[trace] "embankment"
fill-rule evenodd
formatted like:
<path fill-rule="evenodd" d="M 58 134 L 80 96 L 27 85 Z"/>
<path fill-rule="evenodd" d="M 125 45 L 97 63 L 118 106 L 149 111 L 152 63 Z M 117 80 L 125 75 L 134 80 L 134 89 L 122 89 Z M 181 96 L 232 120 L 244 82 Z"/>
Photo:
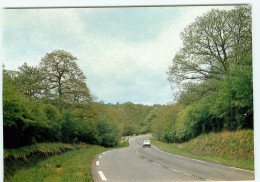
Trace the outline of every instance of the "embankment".
<path fill-rule="evenodd" d="M 253 130 L 241 130 L 233 132 L 228 131 L 224 131 L 220 133 L 213 133 L 205 134 L 201 135 L 196 138 L 184 143 L 174 143 L 168 144 L 170 143 L 165 143 L 153 140 L 152 144 L 156 146 L 162 150 L 175 154 L 199 159 L 233 166 L 247 169 L 254 170 L 254 135 Z"/>
<path fill-rule="evenodd" d="M 87 148 L 87 145 L 74 145 L 59 143 L 40 143 L 42 144 L 30 145 L 32 146 L 27 146 L 17 149 L 5 149 L 4 152 L 4 175 L 5 179 L 7 179 L 14 175 L 16 172 L 22 169 L 29 168 L 34 166 L 40 161 L 52 156 L 57 155 L 64 153 L 68 151 L 75 150 L 83 148 Z"/>

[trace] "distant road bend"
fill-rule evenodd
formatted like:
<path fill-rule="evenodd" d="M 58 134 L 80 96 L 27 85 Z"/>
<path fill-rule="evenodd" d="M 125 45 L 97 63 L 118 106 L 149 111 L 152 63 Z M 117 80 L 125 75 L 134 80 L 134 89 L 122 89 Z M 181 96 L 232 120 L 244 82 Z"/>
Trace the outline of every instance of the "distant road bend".
<path fill-rule="evenodd" d="M 142 148 L 142 142 L 144 138 L 151 137 L 147 135 L 148 136 L 138 136 L 130 139 L 130 146 L 126 148 L 108 151 L 98 155 L 92 163 L 92 173 L 95 182 L 110 181 L 108 182 L 140 181 L 155 182 L 180 181 L 227 181 L 254 180 L 254 172 L 248 170 L 240 169 L 223 165 L 198 160 L 171 154 L 164 152 L 153 146 L 150 148 Z"/>

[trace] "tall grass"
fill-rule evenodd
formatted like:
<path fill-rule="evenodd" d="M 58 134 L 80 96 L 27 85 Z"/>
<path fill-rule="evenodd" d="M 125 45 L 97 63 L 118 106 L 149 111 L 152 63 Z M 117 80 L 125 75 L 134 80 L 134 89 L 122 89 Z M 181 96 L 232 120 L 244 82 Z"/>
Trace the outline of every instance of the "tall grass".
<path fill-rule="evenodd" d="M 41 181 L 92 181 L 91 168 L 90 170 L 91 163 L 96 154 L 102 152 L 106 150 L 106 148 L 98 146 L 90 146 L 89 148 L 69 152 L 49 158 L 36 164 L 36 166 L 32 168 L 28 169 L 24 169 L 20 171 L 12 178 L 7 181 L 13 182 L 17 182 L 24 181 L 28 182 Z"/>
<path fill-rule="evenodd" d="M 51 156 L 58 155 L 65 152 L 72 150 L 75 150 L 83 148 L 87 148 L 88 146 L 84 144 L 73 145 L 69 144 L 57 143 L 40 143 L 42 144 L 37 144 L 29 146 L 22 147 L 17 149 L 5 149 L 4 152 L 4 175 L 6 179 L 14 175 L 16 171 L 20 170 L 24 168 L 29 168 L 35 166 L 38 162 L 47 158 Z"/>
<path fill-rule="evenodd" d="M 224 131 L 220 133 L 213 133 L 205 134 L 201 135 L 196 138 L 184 143 L 179 144 L 173 143 L 169 144 L 153 140 L 153 144 L 160 148 L 162 150 L 167 151 L 174 154 L 195 158 L 210 161 L 247 169 L 254 170 L 254 145 L 253 130 L 243 130 L 239 131 L 232 132 Z"/>

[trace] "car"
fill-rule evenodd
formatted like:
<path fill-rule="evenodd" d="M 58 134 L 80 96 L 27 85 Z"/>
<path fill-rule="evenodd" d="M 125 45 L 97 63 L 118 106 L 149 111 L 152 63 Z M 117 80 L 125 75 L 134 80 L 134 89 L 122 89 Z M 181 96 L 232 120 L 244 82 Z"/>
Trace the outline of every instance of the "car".
<path fill-rule="evenodd" d="M 150 140 L 147 139 L 143 141 L 143 147 L 148 146 L 150 148 L 151 147 Z"/>

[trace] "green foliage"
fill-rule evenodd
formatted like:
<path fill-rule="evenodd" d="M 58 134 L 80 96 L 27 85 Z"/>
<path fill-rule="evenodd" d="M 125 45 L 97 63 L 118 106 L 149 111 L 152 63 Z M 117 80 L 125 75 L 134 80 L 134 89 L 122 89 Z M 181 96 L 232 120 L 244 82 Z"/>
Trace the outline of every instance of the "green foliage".
<path fill-rule="evenodd" d="M 108 104 L 109 105 L 104 105 L 100 103 L 99 108 L 100 109 L 103 116 L 103 118 L 107 118 L 107 120 L 115 126 L 117 126 L 121 135 L 126 136 L 137 134 L 146 133 L 150 131 L 148 128 L 150 124 L 147 122 L 146 117 L 152 107 L 139 104 L 134 104 L 130 102 L 126 102 L 128 103 L 114 105 Z"/>
<path fill-rule="evenodd" d="M 37 144 L 16 149 L 9 150 L 5 149 L 4 152 L 4 162 L 5 164 L 4 169 L 4 173 L 5 179 L 9 179 L 12 176 L 18 171 L 24 168 L 29 168 L 35 166 L 38 162 L 47 158 L 51 156 L 57 155 L 71 150 L 74 150 L 82 148 L 86 148 L 86 146 L 80 145 L 75 146 L 67 144 L 57 143 L 40 143 L 42 144 Z"/>
<path fill-rule="evenodd" d="M 16 80 L 11 77 L 10 72 L 4 70 L 3 89 L 3 98 L 4 132 L 4 146 L 8 148 L 19 147 L 24 145 L 28 145 L 33 143 L 45 141 L 58 141 L 60 137 L 60 128 L 59 124 L 60 120 L 58 111 L 52 105 L 46 104 L 39 100 L 32 99 L 29 95 L 20 94 L 23 89 L 17 84 Z"/>
<path fill-rule="evenodd" d="M 247 6 L 239 6 L 234 9 L 229 11 L 223 10 L 213 10 L 197 18 L 195 22 L 186 27 L 182 34 L 183 43 L 184 47 L 174 56 L 173 63 L 169 70 L 169 79 L 173 84 L 181 86 L 176 98 L 177 102 L 174 106 L 175 114 L 167 118 L 167 111 L 160 107 L 153 118 L 152 130 L 158 140 L 168 142 L 181 142 L 189 140 L 203 133 L 216 132 L 228 130 L 253 129 L 253 88 L 252 65 L 252 48 L 251 43 L 252 39 L 251 28 L 251 9 Z"/>
<path fill-rule="evenodd" d="M 63 50 L 55 50 L 50 53 L 46 53 L 46 55 L 41 59 L 40 66 L 41 73 L 43 77 L 42 83 L 42 90 L 43 96 L 47 99 L 54 101 L 57 105 L 60 111 L 62 110 L 65 104 L 78 103 L 91 103 L 92 99 L 90 92 L 85 82 L 86 78 L 82 71 L 78 66 L 76 62 L 77 58 L 70 53 Z"/>
<path fill-rule="evenodd" d="M 24 63 L 21 67 L 17 68 L 19 69 L 18 76 L 16 77 L 16 81 L 19 86 L 24 94 L 29 97 L 39 97 L 40 93 L 41 95 L 42 86 L 43 76 L 39 68 L 26 65 L 28 64 L 26 63 Z"/>
<path fill-rule="evenodd" d="M 106 146 L 116 146 L 122 133 L 119 128 L 118 122 L 115 118 L 113 120 L 103 113 L 102 108 L 97 103 L 93 103 L 91 94 L 85 82 L 86 78 L 75 62 L 76 58 L 68 52 L 60 50 L 47 53 L 40 63 L 40 67 L 32 67 L 25 64 L 16 71 L 3 70 L 3 93 L 4 137 L 4 148 L 15 148 L 40 142 L 58 142 L 62 141 L 68 143 L 73 143 L 84 142 L 92 144 L 98 144 Z"/>
<path fill-rule="evenodd" d="M 246 128 L 253 128 L 253 88 L 252 65 L 252 52 L 242 53 L 242 55 L 236 64 L 237 65 L 233 65 L 231 74 L 226 76 L 222 82 L 218 84 L 220 88 L 218 93 L 218 97 L 214 106 L 213 107 L 211 112 L 216 115 L 225 120 L 224 128 L 232 130 Z"/>
<path fill-rule="evenodd" d="M 121 136 L 120 135 L 119 129 L 114 125 L 113 125 L 104 118 L 102 118 L 99 123 L 98 125 L 98 129 L 101 136 L 102 142 L 100 143 L 104 146 L 108 147 L 112 147 L 117 145 L 119 140 Z"/>
<path fill-rule="evenodd" d="M 207 79 L 220 79 L 230 71 L 233 60 L 237 58 L 241 51 L 245 50 L 247 51 L 251 49 L 252 37 L 252 23 L 251 10 L 250 6 L 239 6 L 232 10 L 218 10 L 214 9 L 210 11 L 202 16 L 196 18 L 196 20 L 185 28 L 181 35 L 183 42 L 183 47 L 175 56 L 172 63 L 168 71 L 169 79 L 173 84 L 181 85 L 187 81 L 196 80 L 200 81 Z"/>
<path fill-rule="evenodd" d="M 91 170 L 91 163 L 98 153 L 101 153 L 108 150 L 130 146 L 129 145 L 128 141 L 125 141 L 112 148 L 105 148 L 100 146 L 94 145 L 90 145 L 83 143 L 78 144 L 50 143 L 42 143 L 34 145 L 28 146 L 23 147 L 18 149 L 4 149 L 5 171 L 5 181 L 92 181 Z"/>
<path fill-rule="evenodd" d="M 150 111 L 150 118 L 151 126 L 151 130 L 155 137 L 156 135 L 157 139 L 161 141 L 171 142 L 175 141 L 174 136 L 176 132 L 175 127 L 176 127 L 176 123 L 178 119 L 178 115 L 181 110 L 182 110 L 183 106 L 179 104 L 175 105 L 168 105 L 164 106 L 154 107 L 154 109 Z"/>
<path fill-rule="evenodd" d="M 223 127 L 221 125 L 210 113 L 209 108 L 210 108 L 212 104 L 214 104 L 215 99 L 214 95 L 210 95 L 210 96 L 202 98 L 202 99 L 186 107 L 185 108 L 179 115 L 179 119 L 176 125 L 177 130 L 175 139 L 179 142 L 185 141 L 195 137 L 202 133 L 207 133 L 211 131 L 221 131 Z M 178 129 L 181 128 L 180 130 Z"/>
<path fill-rule="evenodd" d="M 27 124 L 33 122 L 30 120 L 30 116 L 26 107 L 25 100 L 26 100 L 23 96 L 19 94 L 19 87 L 17 87 L 16 82 L 12 79 L 11 74 L 11 73 L 4 70 L 3 73 L 3 117 L 4 121 L 3 124 L 5 132 L 4 133 L 4 146 L 7 147 L 21 146 L 27 143 L 26 139 L 24 136 L 24 131 L 26 130 L 26 126 Z"/>
<path fill-rule="evenodd" d="M 157 112 L 156 117 L 153 121 L 153 132 L 159 140 L 167 142 L 181 142 L 186 141 L 199 135 L 202 133 L 215 132 L 219 132 L 224 129 L 229 130 L 236 130 L 248 128 L 253 130 L 253 91 L 252 68 L 252 62 L 249 52 L 248 55 L 242 57 L 241 64 L 234 66 L 231 74 L 226 76 L 220 81 L 217 80 L 194 85 L 182 94 L 177 104 L 170 107 L 175 107 L 171 113 L 176 112 L 175 115 L 168 118 L 164 115 L 168 112 L 159 108 Z M 207 90 L 207 92 L 203 91 Z M 210 83 L 210 90 L 209 88 Z"/>
<path fill-rule="evenodd" d="M 5 170 L 9 169 L 9 172 L 13 172 L 9 176 L 5 176 L 5 181 L 71 181 L 91 181 L 91 163 L 94 158 L 97 154 L 109 149 L 102 147 L 83 144 L 73 145 L 64 144 L 60 143 L 42 143 L 44 144 L 39 144 L 25 147 L 18 149 L 10 151 L 5 151 Z M 22 158 L 18 156 L 25 156 Z M 6 168 L 8 163 L 8 167 L 10 168 Z M 5 175 L 7 174 L 5 171 Z"/>
<path fill-rule="evenodd" d="M 69 143 L 83 142 L 108 146 L 116 146 L 120 137 L 124 136 L 152 132 L 158 140 L 168 142 L 181 142 L 189 140 L 203 133 L 213 132 L 219 132 L 224 129 L 233 130 L 248 128 L 253 129 L 253 95 L 251 25 L 251 9 L 247 6 L 239 6 L 230 11 L 222 10 L 213 10 L 200 17 L 193 23 L 185 28 L 182 34 L 183 47 L 175 56 L 168 73 L 170 81 L 175 85 L 182 86 L 176 98 L 177 104 L 161 106 L 160 105 L 146 106 L 129 102 L 122 104 L 114 104 L 94 103 L 86 82 L 86 78 L 76 63 L 77 58 L 70 53 L 62 50 L 56 50 L 47 54 L 43 57 L 39 66 L 31 67 L 26 64 L 20 67 L 18 72 L 4 70 L 3 78 L 4 136 L 4 144 L 8 149 L 39 142 L 52 141 L 61 141 Z"/>

